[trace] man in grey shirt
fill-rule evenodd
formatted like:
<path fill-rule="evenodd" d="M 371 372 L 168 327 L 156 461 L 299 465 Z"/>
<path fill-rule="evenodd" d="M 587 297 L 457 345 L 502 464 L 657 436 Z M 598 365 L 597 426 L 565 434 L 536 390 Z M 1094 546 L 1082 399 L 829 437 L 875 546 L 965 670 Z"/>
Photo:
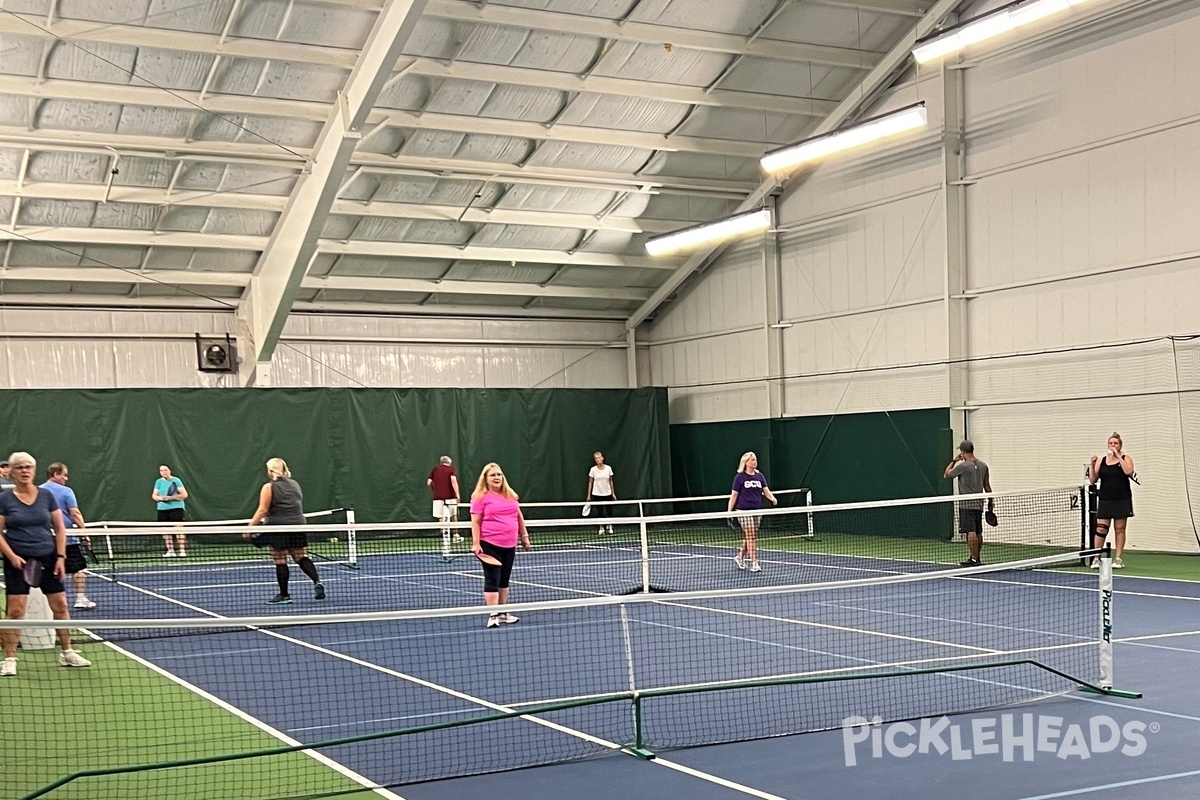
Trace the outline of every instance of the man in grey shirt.
<path fill-rule="evenodd" d="M 15 481 L 10 477 L 11 469 L 10 465 L 8 461 L 0 461 L 0 491 L 15 488 Z"/>
<path fill-rule="evenodd" d="M 959 445 L 959 452 L 946 468 L 944 472 L 945 479 L 958 479 L 958 494 L 963 495 L 971 495 L 992 492 L 988 465 L 975 456 L 973 443 L 966 439 Z M 961 566 L 977 566 L 981 565 L 982 523 L 984 501 L 979 499 L 961 501 L 957 503 L 959 514 L 959 532 L 966 536 L 970 557 L 965 561 L 961 562 Z M 993 507 L 993 502 L 989 497 L 987 504 L 989 512 Z"/>

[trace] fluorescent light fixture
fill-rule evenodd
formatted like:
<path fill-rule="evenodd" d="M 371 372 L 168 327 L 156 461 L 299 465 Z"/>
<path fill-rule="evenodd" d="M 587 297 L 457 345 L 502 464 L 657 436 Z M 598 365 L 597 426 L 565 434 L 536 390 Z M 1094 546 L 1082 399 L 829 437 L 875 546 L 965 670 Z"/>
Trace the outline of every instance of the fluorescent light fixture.
<path fill-rule="evenodd" d="M 718 242 L 737 237 L 767 231 L 771 226 L 771 209 L 764 208 L 758 210 L 687 228 L 647 240 L 645 245 L 648 253 L 654 257 Z"/>
<path fill-rule="evenodd" d="M 927 37 L 917 43 L 912 52 L 917 63 L 926 63 L 937 60 L 977 43 L 1083 4 L 1086 0 L 1022 0 Z"/>
<path fill-rule="evenodd" d="M 785 321 L 781 320 L 780 322 L 771 324 L 770 323 L 769 328 L 774 329 L 787 329 L 793 327 L 793 323 L 789 321 Z"/>
<path fill-rule="evenodd" d="M 927 119 L 925 104 L 921 102 L 890 113 L 868 119 L 851 127 L 813 138 L 769 152 L 761 158 L 760 165 L 768 173 L 784 171 L 835 153 L 856 147 L 926 125 Z"/>

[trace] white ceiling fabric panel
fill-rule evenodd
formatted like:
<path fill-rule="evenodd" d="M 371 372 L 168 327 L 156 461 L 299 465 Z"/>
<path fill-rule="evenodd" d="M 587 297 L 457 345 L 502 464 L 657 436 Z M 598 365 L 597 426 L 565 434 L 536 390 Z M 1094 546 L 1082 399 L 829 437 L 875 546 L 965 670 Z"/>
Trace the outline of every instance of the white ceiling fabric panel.
<path fill-rule="evenodd" d="M 911 18 L 846 3 L 787 3 L 770 0 L 435 0 L 424 11 L 397 62 L 373 65 L 384 87 L 365 116 L 346 169 L 328 180 L 314 159 L 323 125 L 338 116 L 339 100 L 384 8 L 383 0 L 4 0 L 0 21 L 0 225 L 16 222 L 15 238 L 0 247 L 11 274 L 0 285 L 0 302 L 38 291 L 118 301 L 125 308 L 170 298 L 203 306 L 206 296 L 238 299 L 255 264 L 277 262 L 280 219 L 318 179 L 337 181 L 329 207 L 311 215 L 317 250 L 298 296 L 307 308 L 469 307 L 508 315 L 626 313 L 667 278 L 681 259 L 653 260 L 643 250 L 646 237 L 727 214 L 759 181 L 758 150 L 803 136 L 853 86 L 871 60 L 907 31 Z M 178 287 L 164 277 L 97 280 L 95 258 L 131 270 L 179 275 Z"/>

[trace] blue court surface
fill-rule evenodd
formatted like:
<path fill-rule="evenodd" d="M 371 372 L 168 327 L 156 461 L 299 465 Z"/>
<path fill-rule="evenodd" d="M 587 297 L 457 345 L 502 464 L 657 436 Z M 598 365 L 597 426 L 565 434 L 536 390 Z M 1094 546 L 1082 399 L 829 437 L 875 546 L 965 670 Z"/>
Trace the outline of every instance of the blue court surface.
<path fill-rule="evenodd" d="M 1066 797 L 1173 798 L 1200 796 L 1200 769 L 1194 753 L 1200 730 L 1200 695 L 1193 686 L 1200 658 L 1200 583 L 1123 577 L 1117 573 L 1115 599 L 1116 687 L 1145 693 L 1139 701 L 1081 693 L 1017 668 L 1003 676 L 960 673 L 714 692 L 649 700 L 645 733 L 658 757 L 643 761 L 615 748 L 631 740 L 631 706 L 616 703 L 327 749 L 322 754 L 387 789 L 380 796 L 425 800 L 460 798 L 694 798 L 945 797 L 1005 800 Z M 528 613 L 515 625 L 485 630 L 480 616 L 227 631 L 217 634 L 119 641 L 121 647 L 298 741 L 311 742 L 508 711 L 544 701 L 640 689 L 817 671 L 834 674 L 878 664 L 952 662 L 986 653 L 1044 649 L 1066 669 L 1088 663 L 1100 623 L 1095 571 L 1023 571 L 797 597 L 778 595 L 677 603 L 668 592 L 622 611 L 614 605 L 584 614 L 562 611 Z M 311 601 L 308 582 L 293 570 L 294 605 L 277 609 L 263 604 L 275 586 L 270 565 L 163 565 L 124 575 L 122 584 L 97 580 L 93 595 L 107 609 L 136 608 L 138 617 L 239 617 L 361 611 L 364 592 L 384 592 L 393 584 L 428 595 L 430 607 L 476 604 L 481 588 L 479 569 L 468 559 L 444 563 L 412 555 L 379 558 L 359 571 L 324 569 L 329 601 Z M 518 562 L 512 590 L 514 603 L 581 598 L 610 593 L 614 579 L 638 581 L 616 548 L 600 556 L 566 551 Z M 754 584 L 726 559 L 681 551 L 666 555 L 717 588 Z M 912 566 L 808 558 L 813 577 L 834 580 L 903 571 Z M 246 674 L 290 676 L 315 684 L 297 692 L 266 692 Z M 941 718 L 955 691 L 980 692 L 987 710 Z M 561 758 L 565 763 L 412 783 L 427 772 L 449 775 Z M 912 722 L 842 726 L 846 716 L 876 716 Z M 799 555 L 764 553 L 765 570 L 777 559 L 797 569 Z M 787 735 L 799 717 L 822 732 Z M 742 736 L 755 738 L 726 745 L 703 742 Z"/>

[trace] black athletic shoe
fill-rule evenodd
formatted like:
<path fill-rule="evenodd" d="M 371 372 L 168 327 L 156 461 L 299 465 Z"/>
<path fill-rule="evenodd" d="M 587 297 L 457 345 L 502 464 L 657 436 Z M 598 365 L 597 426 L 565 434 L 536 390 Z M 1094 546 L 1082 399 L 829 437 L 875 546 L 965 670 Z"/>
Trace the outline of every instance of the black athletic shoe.
<path fill-rule="evenodd" d="M 318 601 L 325 600 L 326 596 L 325 588 L 322 583 L 318 582 L 314 584 L 314 599 Z"/>
<path fill-rule="evenodd" d="M 966 561 L 960 562 L 959 566 L 964 567 L 974 567 L 981 566 L 981 561 L 969 558 Z"/>
<path fill-rule="evenodd" d="M 267 600 L 268 604 L 276 605 L 291 604 L 292 600 L 289 595 L 277 594 L 273 599 Z"/>

